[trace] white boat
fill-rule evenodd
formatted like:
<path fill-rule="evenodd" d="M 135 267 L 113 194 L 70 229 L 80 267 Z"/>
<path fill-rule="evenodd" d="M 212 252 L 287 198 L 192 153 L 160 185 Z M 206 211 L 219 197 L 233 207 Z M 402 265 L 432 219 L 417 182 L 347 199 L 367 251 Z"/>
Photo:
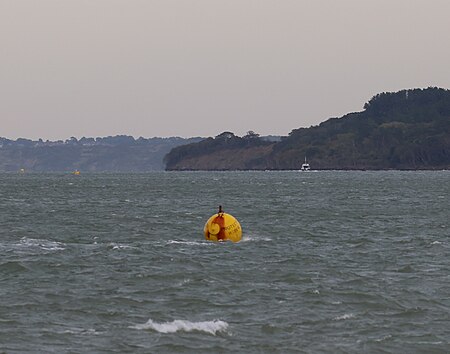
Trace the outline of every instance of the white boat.
<path fill-rule="evenodd" d="M 307 164 L 306 155 L 305 158 L 304 162 L 301 167 L 301 171 L 308 171 L 310 170 L 310 166 L 308 162 Z"/>

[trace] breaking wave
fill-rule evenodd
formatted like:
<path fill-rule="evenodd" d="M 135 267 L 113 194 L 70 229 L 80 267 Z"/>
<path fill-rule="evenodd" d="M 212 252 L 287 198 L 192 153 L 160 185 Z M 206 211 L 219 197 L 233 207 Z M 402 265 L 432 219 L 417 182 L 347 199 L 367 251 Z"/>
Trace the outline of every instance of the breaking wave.
<path fill-rule="evenodd" d="M 138 324 L 132 327 L 141 330 L 154 330 L 160 333 L 173 333 L 181 331 L 186 332 L 190 332 L 195 331 L 204 332 L 210 334 L 215 335 L 220 332 L 226 332 L 229 326 L 227 322 L 219 320 L 208 321 L 194 322 L 183 320 L 175 320 L 171 322 L 160 323 L 154 322 L 151 318 L 144 324 Z"/>
<path fill-rule="evenodd" d="M 40 249 L 46 251 L 54 251 L 65 250 L 65 244 L 60 242 L 52 241 L 44 239 L 36 239 L 24 237 L 20 238 L 20 242 L 17 246 L 21 247 L 22 248 L 33 248 Z"/>

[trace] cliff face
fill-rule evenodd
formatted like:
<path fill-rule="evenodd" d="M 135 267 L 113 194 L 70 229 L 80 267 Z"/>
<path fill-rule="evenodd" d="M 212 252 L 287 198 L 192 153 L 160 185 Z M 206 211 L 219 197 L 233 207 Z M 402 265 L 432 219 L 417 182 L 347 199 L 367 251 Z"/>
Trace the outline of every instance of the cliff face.
<path fill-rule="evenodd" d="M 254 136 L 250 140 L 247 136 L 241 139 L 228 131 L 214 138 L 210 138 L 198 143 L 179 147 L 171 151 L 165 158 L 167 170 L 196 170 L 299 169 L 306 156 L 313 169 L 450 169 L 450 91 L 437 88 L 423 89 L 405 90 L 394 93 L 382 93 L 375 96 L 364 106 L 364 111 L 348 114 L 340 118 L 333 118 L 313 127 L 296 129 L 279 142 L 266 142 Z"/>

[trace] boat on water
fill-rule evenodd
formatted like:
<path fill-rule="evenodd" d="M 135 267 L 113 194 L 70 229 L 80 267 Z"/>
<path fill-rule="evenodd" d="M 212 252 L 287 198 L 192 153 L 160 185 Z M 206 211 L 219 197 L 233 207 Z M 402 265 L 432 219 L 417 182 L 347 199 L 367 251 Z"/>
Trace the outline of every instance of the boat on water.
<path fill-rule="evenodd" d="M 306 155 L 305 158 L 304 162 L 301 166 L 301 171 L 308 171 L 310 170 L 310 166 L 308 162 L 307 163 Z"/>

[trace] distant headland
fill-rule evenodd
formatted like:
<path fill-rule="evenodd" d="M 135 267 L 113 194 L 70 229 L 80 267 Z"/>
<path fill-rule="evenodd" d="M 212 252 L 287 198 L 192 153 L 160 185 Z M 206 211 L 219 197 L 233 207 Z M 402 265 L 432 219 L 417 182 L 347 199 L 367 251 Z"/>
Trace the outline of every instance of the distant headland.
<path fill-rule="evenodd" d="M 450 91 L 440 88 L 429 88 L 425 89 L 410 89 L 392 93 L 379 93 L 365 104 L 363 111 L 346 114 L 340 118 L 331 118 L 317 126 L 296 129 L 276 143 L 261 138 L 252 132 L 243 137 L 236 136 L 231 132 L 225 132 L 215 137 L 172 149 L 165 159 L 166 170 L 299 170 L 306 156 L 312 169 L 369 170 L 403 169 L 407 170 L 428 169 L 450 169 Z"/>
<path fill-rule="evenodd" d="M 93 172 L 140 172 L 164 170 L 163 157 L 173 148 L 180 145 L 200 141 L 204 138 L 191 138 L 187 139 L 178 137 L 164 138 L 142 138 L 135 139 L 131 136 L 119 135 L 115 136 L 77 139 L 73 137 L 64 141 L 44 141 L 40 139 L 36 141 L 25 139 L 10 140 L 5 138 L 0 138 L 0 172 L 66 172 L 70 171 Z"/>
<path fill-rule="evenodd" d="M 50 141 L 22 139 L 12 140 L 0 137 L 0 172 L 63 172 L 76 170 L 86 172 L 139 172 L 167 170 L 295 170 L 300 168 L 306 157 L 312 169 L 367 170 L 403 169 L 407 170 L 428 169 L 450 169 L 450 90 L 439 88 L 401 90 L 394 93 L 381 93 L 376 95 L 364 105 L 364 111 L 351 113 L 339 118 L 331 118 L 316 126 L 295 129 L 286 137 L 269 136 L 263 137 L 251 130 L 242 138 L 227 130 L 213 138 L 196 137 L 187 139 L 178 137 L 164 138 L 135 138 L 123 135 L 93 138 L 71 138 L 64 141 Z"/>

